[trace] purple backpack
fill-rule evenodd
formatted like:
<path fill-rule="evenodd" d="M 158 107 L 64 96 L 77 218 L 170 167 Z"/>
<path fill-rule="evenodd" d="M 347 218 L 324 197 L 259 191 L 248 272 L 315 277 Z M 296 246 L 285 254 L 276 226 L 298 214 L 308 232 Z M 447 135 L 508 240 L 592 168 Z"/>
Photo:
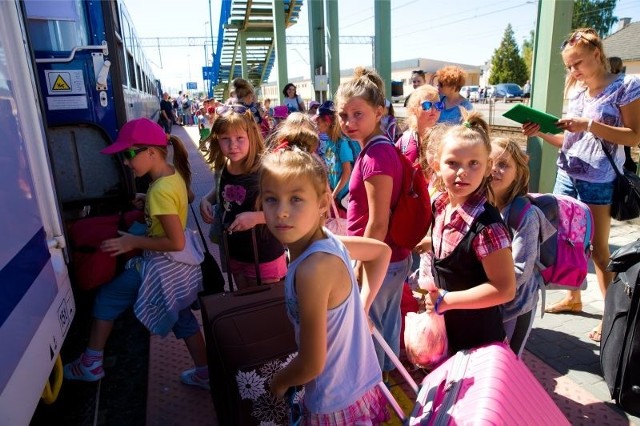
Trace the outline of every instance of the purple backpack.
<path fill-rule="evenodd" d="M 507 222 L 511 228 L 517 229 L 527 211 L 534 205 L 540 209 L 555 229 L 555 234 L 540 244 L 540 271 L 547 289 L 563 289 L 576 290 L 585 288 L 588 265 L 592 250 L 591 242 L 593 237 L 593 218 L 587 205 L 571 197 L 562 195 L 530 193 L 523 197 L 517 197 L 512 203 Z"/>

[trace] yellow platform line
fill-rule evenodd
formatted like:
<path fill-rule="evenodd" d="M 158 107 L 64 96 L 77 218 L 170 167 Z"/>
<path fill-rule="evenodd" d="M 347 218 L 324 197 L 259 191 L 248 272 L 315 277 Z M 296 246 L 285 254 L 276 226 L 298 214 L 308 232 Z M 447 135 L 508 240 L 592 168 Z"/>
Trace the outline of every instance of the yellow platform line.
<path fill-rule="evenodd" d="M 389 379 L 390 391 L 406 415 L 409 416 L 414 408 L 414 400 L 410 398 L 407 394 L 397 382 L 391 377 Z M 390 420 L 382 424 L 388 426 L 402 426 L 402 422 L 395 413 L 390 405 L 388 405 L 388 409 L 391 414 Z"/>

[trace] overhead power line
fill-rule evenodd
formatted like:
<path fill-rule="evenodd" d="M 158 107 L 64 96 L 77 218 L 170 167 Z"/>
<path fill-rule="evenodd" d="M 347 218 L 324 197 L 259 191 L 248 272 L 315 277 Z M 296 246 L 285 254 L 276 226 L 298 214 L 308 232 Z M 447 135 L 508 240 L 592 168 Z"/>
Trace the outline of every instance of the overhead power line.
<path fill-rule="evenodd" d="M 186 47 L 201 47 L 205 45 L 211 46 L 213 41 L 208 37 L 149 37 L 145 38 L 138 38 L 142 47 L 154 48 Z M 339 36 L 339 44 L 373 44 L 374 36 Z M 309 36 L 286 36 L 286 44 L 309 44 Z M 212 44 L 216 45 L 218 43 L 215 37 Z"/>

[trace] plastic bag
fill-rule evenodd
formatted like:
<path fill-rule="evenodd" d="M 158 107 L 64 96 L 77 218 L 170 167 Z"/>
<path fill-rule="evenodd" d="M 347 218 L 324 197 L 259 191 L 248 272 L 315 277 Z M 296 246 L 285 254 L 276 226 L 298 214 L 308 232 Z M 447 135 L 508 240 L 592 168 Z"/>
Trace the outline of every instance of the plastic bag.
<path fill-rule="evenodd" d="M 448 354 L 448 344 L 444 316 L 435 313 L 419 312 L 421 313 L 408 312 L 405 318 L 404 343 L 407 357 L 410 362 L 420 367 L 428 369 L 433 369 L 441 362 L 445 360 Z M 435 291 L 435 285 L 431 280 L 426 285 L 428 291 Z"/>
<path fill-rule="evenodd" d="M 447 357 L 448 351 L 447 339 L 444 316 L 426 312 L 418 313 L 408 312 L 405 318 L 405 324 L 404 339 L 407 357 L 410 362 L 422 368 L 432 369 Z"/>

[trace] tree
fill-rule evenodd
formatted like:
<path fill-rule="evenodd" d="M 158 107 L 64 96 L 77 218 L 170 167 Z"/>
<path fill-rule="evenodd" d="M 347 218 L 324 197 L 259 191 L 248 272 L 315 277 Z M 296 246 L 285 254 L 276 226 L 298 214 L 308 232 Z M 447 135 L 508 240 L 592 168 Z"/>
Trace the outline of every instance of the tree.
<path fill-rule="evenodd" d="M 496 84 L 508 82 L 523 85 L 529 76 L 525 62 L 520 55 L 511 24 L 508 24 L 499 48 L 494 51 L 492 62 L 491 75 L 489 79 L 489 84 Z"/>
<path fill-rule="evenodd" d="M 594 28 L 601 37 L 608 35 L 614 23 L 619 19 L 612 14 L 618 0 L 575 0 L 574 4 L 572 20 L 572 29 L 587 27 Z"/>
<path fill-rule="evenodd" d="M 527 67 L 527 75 L 531 75 L 532 71 L 533 51 L 535 34 L 535 30 L 531 30 L 529 39 L 527 39 L 523 42 L 522 51 L 522 56 L 525 63 Z"/>

